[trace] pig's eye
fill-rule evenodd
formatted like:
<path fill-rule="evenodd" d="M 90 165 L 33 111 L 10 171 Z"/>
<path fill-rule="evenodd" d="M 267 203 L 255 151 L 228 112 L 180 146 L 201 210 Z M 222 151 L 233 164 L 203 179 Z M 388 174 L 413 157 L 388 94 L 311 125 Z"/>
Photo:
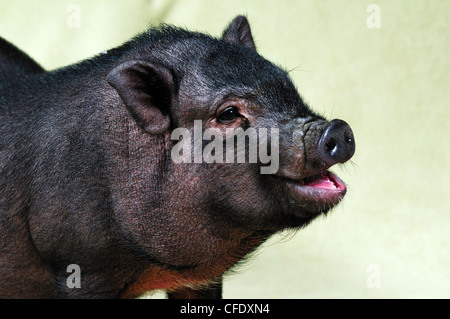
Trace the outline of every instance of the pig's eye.
<path fill-rule="evenodd" d="M 218 116 L 217 121 L 222 124 L 226 124 L 232 122 L 237 119 L 240 115 L 238 110 L 237 107 L 233 106 L 227 108 Z"/>

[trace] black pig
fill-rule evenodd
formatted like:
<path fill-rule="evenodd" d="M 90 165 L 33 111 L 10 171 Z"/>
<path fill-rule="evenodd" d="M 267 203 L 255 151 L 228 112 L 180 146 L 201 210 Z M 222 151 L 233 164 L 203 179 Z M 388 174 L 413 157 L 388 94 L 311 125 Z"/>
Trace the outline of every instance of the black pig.
<path fill-rule="evenodd" d="M 302 100 L 286 72 L 257 54 L 247 18 L 240 16 L 233 20 L 220 39 L 170 26 L 162 26 L 143 33 L 124 45 L 86 61 L 47 73 L 26 55 L 2 39 L 0 46 L 0 298 L 133 298 L 153 289 L 165 289 L 171 298 L 221 298 L 221 276 L 272 235 L 284 229 L 303 227 L 336 205 L 347 191 L 344 183 L 327 169 L 335 164 L 346 162 L 355 152 L 352 129 L 342 120 L 327 121 L 310 110 Z M 192 132 L 195 120 L 201 120 L 204 129 L 214 128 L 224 133 L 228 128 L 278 129 L 279 134 L 279 152 L 279 168 L 272 174 L 260 174 L 261 163 L 174 163 L 171 152 L 176 142 L 170 135 L 177 128 L 185 128 Z M 68 282 L 68 265 L 79 266 L 79 287 L 72 287 Z"/>

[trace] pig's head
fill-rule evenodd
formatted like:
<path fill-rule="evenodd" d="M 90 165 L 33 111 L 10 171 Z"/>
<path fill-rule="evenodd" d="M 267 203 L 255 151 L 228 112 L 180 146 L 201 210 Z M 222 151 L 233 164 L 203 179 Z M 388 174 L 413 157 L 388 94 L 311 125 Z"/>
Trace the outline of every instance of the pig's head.
<path fill-rule="evenodd" d="M 151 47 L 129 56 L 109 74 L 108 81 L 116 90 L 141 132 L 140 139 L 156 140 L 163 154 L 147 151 L 160 163 L 148 171 L 148 184 L 155 184 L 147 189 L 151 194 L 145 192 L 146 186 L 142 182 L 143 193 L 136 197 L 152 197 L 144 207 L 163 210 L 170 227 L 192 223 L 191 230 L 202 229 L 203 221 L 255 231 L 275 231 L 287 228 L 304 226 L 317 216 L 328 211 L 342 200 L 347 188 L 340 179 L 328 170 L 331 166 L 348 161 L 356 151 L 352 129 L 342 120 L 328 121 L 313 112 L 302 100 L 286 71 L 267 61 L 257 53 L 246 17 L 237 17 L 225 31 L 221 39 L 177 29 L 165 28 L 150 33 Z M 172 136 L 176 129 L 185 129 L 193 140 L 196 133 L 195 123 L 201 123 L 201 132 L 211 129 L 224 135 L 228 129 L 267 129 L 271 163 L 263 162 L 260 157 L 253 163 L 246 158 L 245 163 L 230 163 L 217 161 L 196 160 L 193 148 L 188 157 L 191 163 L 173 160 L 173 149 L 180 146 L 180 135 Z M 201 150 L 205 150 L 213 138 L 202 139 Z M 272 166 L 273 170 L 263 174 L 261 168 Z M 248 156 L 251 149 L 248 142 L 245 149 Z M 271 132 L 278 132 L 278 138 L 272 137 Z M 154 215 L 146 214 L 148 218 L 161 218 Z M 155 190 L 159 194 L 155 200 Z"/>

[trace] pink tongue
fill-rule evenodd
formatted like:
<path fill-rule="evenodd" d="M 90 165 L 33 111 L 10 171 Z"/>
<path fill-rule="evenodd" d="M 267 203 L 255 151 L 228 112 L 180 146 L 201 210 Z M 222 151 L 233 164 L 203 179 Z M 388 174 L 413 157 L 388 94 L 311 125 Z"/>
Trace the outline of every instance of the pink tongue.
<path fill-rule="evenodd" d="M 306 184 L 307 186 L 320 188 L 327 189 L 336 189 L 336 185 L 327 177 L 329 176 L 322 176 L 318 178 L 311 182 Z"/>

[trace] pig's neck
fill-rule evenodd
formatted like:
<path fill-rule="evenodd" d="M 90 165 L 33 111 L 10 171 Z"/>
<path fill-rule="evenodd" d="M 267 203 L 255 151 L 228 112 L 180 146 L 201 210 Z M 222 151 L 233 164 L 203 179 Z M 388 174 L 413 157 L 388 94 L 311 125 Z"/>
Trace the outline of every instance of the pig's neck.
<path fill-rule="evenodd" d="M 205 207 L 194 207 L 193 204 L 203 202 L 202 198 L 192 198 L 192 193 L 183 193 L 183 189 L 192 189 L 197 181 L 191 177 L 175 174 L 171 169 L 170 154 L 170 136 L 150 136 L 141 130 L 125 112 L 121 118 L 116 119 L 112 125 L 116 125 L 125 140 L 109 148 L 116 150 L 108 155 L 112 168 L 109 174 L 113 206 L 113 217 L 119 226 L 119 236 L 130 242 L 136 250 L 136 255 L 150 261 L 141 267 L 128 284 L 128 288 L 122 292 L 123 297 L 137 296 L 146 291 L 156 289 L 169 289 L 179 286 L 204 284 L 222 275 L 261 244 L 272 233 L 264 232 L 258 233 L 230 226 L 223 221 L 218 221 Z M 195 196 L 203 196 L 200 191 Z"/>
<path fill-rule="evenodd" d="M 256 234 L 243 240 L 228 245 L 224 244 L 221 249 L 211 252 L 211 256 L 205 258 L 203 262 L 196 266 L 188 267 L 172 267 L 164 265 L 150 265 L 137 276 L 120 294 L 120 298 L 135 298 L 149 291 L 163 289 L 168 291 L 181 287 L 199 288 L 213 283 L 238 263 L 245 261 L 244 257 L 250 255 L 248 254 L 256 249 L 268 237 L 264 234 Z"/>

